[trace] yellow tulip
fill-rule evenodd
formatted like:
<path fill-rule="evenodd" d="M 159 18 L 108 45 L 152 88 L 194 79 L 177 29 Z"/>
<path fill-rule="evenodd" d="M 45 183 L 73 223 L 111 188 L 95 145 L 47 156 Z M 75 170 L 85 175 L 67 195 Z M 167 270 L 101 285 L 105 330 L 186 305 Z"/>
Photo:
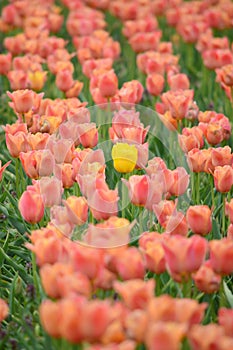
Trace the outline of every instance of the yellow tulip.
<path fill-rule="evenodd" d="M 28 77 L 30 84 L 30 88 L 36 91 L 40 91 L 43 87 L 45 83 L 46 79 L 47 72 L 43 71 L 37 71 L 33 72 L 29 72 Z"/>
<path fill-rule="evenodd" d="M 114 165 L 114 167 L 118 172 L 123 173 L 128 173 L 133 171 L 136 165 L 138 156 L 138 152 L 136 147 L 134 146 L 136 145 L 130 145 L 126 143 L 118 143 L 113 146 L 112 151 L 112 157 Z"/>

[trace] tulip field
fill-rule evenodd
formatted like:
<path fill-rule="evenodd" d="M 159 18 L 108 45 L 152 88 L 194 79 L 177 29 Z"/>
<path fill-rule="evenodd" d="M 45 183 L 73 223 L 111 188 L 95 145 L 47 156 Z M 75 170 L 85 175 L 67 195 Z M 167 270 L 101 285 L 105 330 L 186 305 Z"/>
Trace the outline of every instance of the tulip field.
<path fill-rule="evenodd" d="M 233 35 L 233 1 L 227 0 L 0 0 L 0 306 L 0 350 L 233 350 Z"/>

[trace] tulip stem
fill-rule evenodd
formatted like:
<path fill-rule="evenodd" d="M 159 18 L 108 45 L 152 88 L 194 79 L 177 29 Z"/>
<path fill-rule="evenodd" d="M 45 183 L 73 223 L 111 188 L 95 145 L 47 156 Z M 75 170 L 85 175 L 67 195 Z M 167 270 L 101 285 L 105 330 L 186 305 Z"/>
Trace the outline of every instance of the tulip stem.
<path fill-rule="evenodd" d="M 16 192 L 18 200 L 20 196 L 19 180 L 20 179 L 19 174 L 19 170 L 20 162 L 19 158 L 16 158 L 15 168 L 16 184 Z"/>
<path fill-rule="evenodd" d="M 38 277 L 37 272 L 36 261 L 36 257 L 34 253 L 32 251 L 31 255 L 32 257 L 32 270 L 33 278 L 33 282 L 35 289 L 37 297 L 39 297 L 40 288 L 39 285 Z"/>
<path fill-rule="evenodd" d="M 185 279 L 182 282 L 182 293 L 184 298 L 191 298 L 192 290 L 192 280 L 190 277 L 187 282 Z"/>
<path fill-rule="evenodd" d="M 222 210 L 222 236 L 225 236 L 225 221 L 226 223 L 225 216 L 225 207 L 226 197 L 226 193 L 223 193 L 222 196 L 223 203 Z"/>
<path fill-rule="evenodd" d="M 197 178 L 196 193 L 196 204 L 199 204 L 200 200 L 200 172 L 198 172 L 197 174 Z"/>
<path fill-rule="evenodd" d="M 195 204 L 195 174 L 193 171 L 191 174 L 191 184 L 192 198 L 193 204 Z"/>
<path fill-rule="evenodd" d="M 211 174 L 209 174 L 210 178 L 211 188 L 211 193 L 212 203 L 212 207 L 216 206 L 215 205 L 214 192 L 214 184 L 213 175 Z"/>
<path fill-rule="evenodd" d="M 126 196 L 126 192 L 124 191 L 126 191 L 125 187 L 126 187 L 122 181 L 121 184 L 121 214 L 122 218 L 125 218 L 126 215 L 125 210 L 126 198 L 125 198 Z"/>

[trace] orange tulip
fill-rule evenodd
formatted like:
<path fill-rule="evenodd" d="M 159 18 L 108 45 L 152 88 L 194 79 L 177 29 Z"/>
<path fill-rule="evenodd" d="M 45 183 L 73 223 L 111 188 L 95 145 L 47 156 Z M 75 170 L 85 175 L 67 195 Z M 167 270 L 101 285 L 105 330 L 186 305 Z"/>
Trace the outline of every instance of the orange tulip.
<path fill-rule="evenodd" d="M 70 220 L 76 225 L 82 225 L 86 222 L 88 213 L 88 205 L 86 200 L 85 197 L 83 197 L 69 196 L 66 201 L 65 199 L 63 202 L 67 209 L 67 213 Z"/>
<path fill-rule="evenodd" d="M 231 309 L 223 308 L 223 307 L 219 309 L 218 314 L 218 321 L 219 325 L 220 325 L 224 328 L 226 336 L 233 337 L 233 309 Z"/>
<path fill-rule="evenodd" d="M 0 298 L 0 322 L 1 322 L 7 317 L 9 312 L 9 308 L 6 302 L 5 300 L 4 302 L 4 300 Z"/>
<path fill-rule="evenodd" d="M 222 277 L 214 271 L 211 265 L 210 261 L 206 261 L 199 269 L 196 273 L 192 274 L 192 277 L 194 281 L 197 288 L 201 291 L 208 294 L 214 293 L 218 291 L 220 287 Z"/>
<path fill-rule="evenodd" d="M 211 210 L 207 205 L 197 205 L 195 206 L 190 206 L 187 211 L 186 216 L 187 221 L 190 229 L 191 229 L 193 233 L 197 234 L 204 235 L 208 234 L 211 230 L 212 229 Z"/>
<path fill-rule="evenodd" d="M 155 285 L 155 281 L 152 279 L 145 281 L 138 279 L 133 279 L 129 281 L 121 282 L 116 281 L 112 284 L 115 290 L 122 298 L 125 304 L 128 308 L 132 310 L 137 309 L 145 309 L 149 301 L 153 298 L 154 294 Z"/>
<path fill-rule="evenodd" d="M 146 87 L 150 94 L 154 96 L 157 96 L 161 94 L 164 88 L 165 81 L 164 76 L 156 73 L 153 74 L 149 74 L 146 79 Z"/>
<path fill-rule="evenodd" d="M 233 271 L 233 241 L 228 238 L 224 238 L 220 240 L 213 240 L 209 242 L 210 250 L 210 261 L 214 271 L 222 275 L 230 275 Z"/>
<path fill-rule="evenodd" d="M 167 265 L 167 268 L 173 279 L 179 282 L 190 277 L 190 274 L 198 270 L 204 261 L 207 251 L 207 241 L 203 238 L 199 236 L 193 236 L 189 238 L 184 237 L 180 235 L 175 235 L 165 238 L 167 239 L 163 241 L 163 245 L 165 253 L 165 257 Z"/>
<path fill-rule="evenodd" d="M 233 185 L 233 169 L 231 166 L 227 165 L 226 165 L 222 167 L 220 166 L 218 166 L 215 168 L 213 176 L 214 176 L 214 183 L 216 190 L 222 193 L 225 193 L 230 191 Z"/>
<path fill-rule="evenodd" d="M 163 349 L 175 350 L 179 350 L 181 346 L 181 342 L 183 338 L 184 338 L 186 334 L 187 328 L 185 324 L 181 324 L 166 322 L 155 322 L 157 323 L 150 324 L 146 332 L 145 337 L 145 343 L 148 349 L 165 350 Z"/>

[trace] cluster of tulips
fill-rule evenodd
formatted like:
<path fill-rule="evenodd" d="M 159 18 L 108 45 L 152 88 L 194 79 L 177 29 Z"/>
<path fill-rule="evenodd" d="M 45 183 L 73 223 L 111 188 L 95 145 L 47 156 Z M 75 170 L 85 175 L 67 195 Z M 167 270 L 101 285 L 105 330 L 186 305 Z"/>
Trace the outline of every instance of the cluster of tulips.
<path fill-rule="evenodd" d="M 227 116 L 212 110 L 200 111 L 187 75 L 181 72 L 178 55 L 173 55 L 173 43 L 162 41 L 162 33 L 156 16 L 165 16 L 169 25 L 173 26 L 186 43 L 195 43 L 207 69 L 216 69 L 217 79 L 231 100 L 233 81 L 233 55 L 228 38 L 214 38 L 212 28 L 224 29 L 233 25 L 233 7 L 231 1 L 217 1 L 145 0 L 129 1 L 61 0 L 68 11 L 65 27 L 77 52 L 71 53 L 65 48 L 67 41 L 58 36 L 64 21 L 61 10 L 52 0 L 40 1 L 15 0 L 3 8 L 0 23 L 0 30 L 6 33 L 13 28 L 21 28 L 23 32 L 4 39 L 4 45 L 8 52 L 0 55 L 0 73 L 10 82 L 9 103 L 18 121 L 4 127 L 7 148 L 16 165 L 16 192 L 19 197 L 18 208 L 24 220 L 33 225 L 27 246 L 35 255 L 43 288 L 48 298 L 41 303 L 39 310 L 42 326 L 51 337 L 64 339 L 87 349 L 132 350 L 142 345 L 151 350 L 179 350 L 182 344 L 188 344 L 193 350 L 231 350 L 233 346 L 233 312 L 224 300 L 229 278 L 233 271 L 233 152 L 227 143 L 231 137 L 231 123 Z M 177 145 L 182 151 L 188 166 L 171 166 L 155 153 L 151 158 L 151 125 L 143 123 L 143 111 L 136 109 L 145 93 L 143 84 L 151 96 L 156 97 L 155 116 L 173 136 L 177 131 Z M 138 74 L 137 79 L 125 82 L 120 89 L 118 79 L 113 67 L 121 53 L 121 47 L 106 30 L 107 24 L 103 11 L 108 11 L 123 22 L 122 32 L 137 55 L 137 66 L 142 75 Z M 71 60 L 75 55 L 78 59 L 93 101 L 100 109 L 96 108 L 94 118 L 87 106 L 88 101 L 78 100 L 84 83 L 74 78 L 75 67 Z M 215 323 L 202 326 L 209 303 L 196 300 L 219 293 Z M 42 92 L 48 73 L 56 76 L 53 85 L 63 92 L 63 98 L 49 99 Z M 201 196 L 200 185 L 208 176 L 211 192 L 211 207 Z M 6 318 L 9 311 L 5 301 L 0 300 L 0 321 Z M 110 116 L 110 123 L 103 125 L 97 123 L 98 113 Z M 102 126 L 106 138 L 108 153 L 100 144 Z M 20 183 L 18 170 L 19 164 L 23 168 L 27 181 Z M 187 196 L 191 202 L 185 209 L 181 206 L 183 196 Z M 221 227 L 217 238 L 212 225 L 217 222 Z M 10 161 L 0 168 L 0 179 Z M 175 288 L 177 298 L 169 296 Z M 216 210 L 220 200 L 222 211 Z"/>

